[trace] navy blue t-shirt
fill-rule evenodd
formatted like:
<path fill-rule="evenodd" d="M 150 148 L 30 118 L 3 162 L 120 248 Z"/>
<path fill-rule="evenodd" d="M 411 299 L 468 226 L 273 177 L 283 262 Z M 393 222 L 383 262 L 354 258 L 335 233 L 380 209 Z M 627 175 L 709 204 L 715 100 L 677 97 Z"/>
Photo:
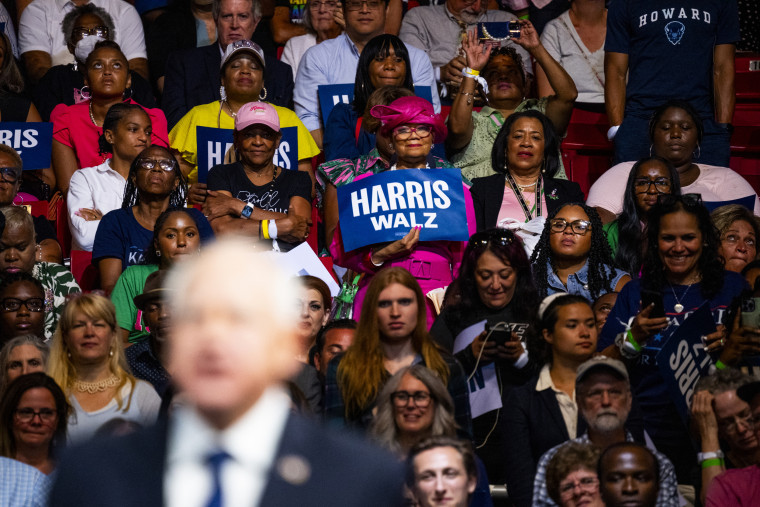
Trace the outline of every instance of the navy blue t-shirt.
<path fill-rule="evenodd" d="M 609 3 L 605 51 L 627 54 L 629 58 L 629 72 L 626 93 L 625 114 L 649 119 L 651 111 L 669 99 L 674 98 L 686 100 L 694 106 L 703 118 L 713 118 L 713 51 L 715 45 L 734 44 L 740 40 L 738 11 L 736 0 L 613 0 Z"/>
<path fill-rule="evenodd" d="M 705 301 L 701 293 L 701 283 L 690 286 L 682 285 L 665 286 L 662 291 L 664 308 L 670 324 L 659 334 L 648 340 L 640 357 L 628 365 L 632 390 L 640 404 L 644 418 L 646 430 L 654 440 L 677 440 L 684 436 L 684 428 L 654 359 L 667 339 L 688 316 L 700 307 Z M 599 337 L 598 349 L 602 350 L 608 346 L 613 344 L 616 336 L 630 326 L 641 308 L 640 280 L 633 280 L 623 287 Z M 725 271 L 723 284 L 719 293 L 710 300 L 710 308 L 716 324 L 724 323 L 726 311 L 734 299 L 740 295 L 748 286 L 744 278 L 736 272 Z M 677 301 L 673 293 L 684 307 L 684 311 L 676 313 L 674 307 Z M 705 330 L 706 335 L 715 330 Z"/>
<path fill-rule="evenodd" d="M 135 218 L 131 207 L 113 210 L 107 213 L 102 219 L 98 227 L 94 242 L 92 260 L 96 262 L 103 258 L 118 258 L 122 260 L 122 270 L 130 266 L 143 263 L 144 253 L 151 243 L 153 238 L 153 231 L 143 227 Z M 215 238 L 214 233 L 206 217 L 198 210 L 194 208 L 186 209 L 196 221 L 202 242 Z"/>

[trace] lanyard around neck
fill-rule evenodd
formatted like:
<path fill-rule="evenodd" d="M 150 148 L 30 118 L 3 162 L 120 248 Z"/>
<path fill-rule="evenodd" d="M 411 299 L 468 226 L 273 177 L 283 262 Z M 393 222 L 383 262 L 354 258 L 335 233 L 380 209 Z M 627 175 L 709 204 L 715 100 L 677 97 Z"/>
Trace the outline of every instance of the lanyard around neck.
<path fill-rule="evenodd" d="M 532 209 L 529 209 L 521 192 L 509 171 L 507 170 L 505 177 L 523 210 L 526 217 L 526 222 L 528 222 L 534 218 L 532 214 Z M 542 212 L 541 203 L 542 179 L 540 175 L 536 183 L 535 194 L 535 203 L 533 208 L 537 211 L 535 217 L 540 217 Z"/>

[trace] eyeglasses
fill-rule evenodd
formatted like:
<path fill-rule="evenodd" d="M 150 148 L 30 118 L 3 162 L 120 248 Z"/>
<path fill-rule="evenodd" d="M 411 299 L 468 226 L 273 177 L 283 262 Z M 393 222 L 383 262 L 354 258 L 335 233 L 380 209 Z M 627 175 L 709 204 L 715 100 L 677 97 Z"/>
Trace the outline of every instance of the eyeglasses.
<path fill-rule="evenodd" d="M 551 231 L 554 233 L 563 233 L 569 226 L 575 235 L 585 235 L 591 228 L 591 222 L 586 220 L 576 220 L 572 222 L 568 222 L 566 219 L 560 218 L 556 218 L 549 221 Z"/>
<path fill-rule="evenodd" d="M 31 312 L 42 312 L 44 308 L 44 299 L 40 298 L 30 298 L 25 300 L 14 298 L 6 298 L 2 300 L 1 304 L 3 311 L 10 312 L 19 310 L 22 304 Z"/>
<path fill-rule="evenodd" d="M 0 176 L 2 176 L 2 181 L 10 183 L 16 183 L 18 180 L 20 169 L 15 167 L 0 167 Z"/>
<path fill-rule="evenodd" d="M 515 236 L 512 231 L 504 229 L 495 229 L 486 231 L 479 232 L 472 235 L 468 243 L 468 246 L 477 247 L 475 246 L 484 247 L 490 243 L 493 244 L 497 244 L 501 246 L 506 246 L 510 244 L 515 240 Z"/>
<path fill-rule="evenodd" d="M 422 391 L 417 391 L 413 393 L 405 391 L 396 391 L 391 394 L 391 399 L 396 407 L 402 408 L 407 406 L 410 399 L 413 400 L 415 406 L 422 408 L 428 407 L 431 401 L 431 396 L 428 392 Z"/>
<path fill-rule="evenodd" d="M 313 1 L 309 4 L 310 9 L 317 11 L 323 7 L 327 10 L 334 10 L 337 6 L 337 2 L 328 0 L 319 1 Z"/>
<path fill-rule="evenodd" d="M 644 178 L 636 178 L 634 181 L 635 190 L 637 194 L 647 193 L 653 184 L 657 192 L 664 193 L 669 193 L 671 188 L 671 182 L 670 178 L 661 177 L 661 178 L 652 179 Z"/>
<path fill-rule="evenodd" d="M 428 125 L 420 125 L 416 127 L 400 126 L 393 130 L 393 135 L 396 139 L 401 140 L 408 140 L 411 136 L 415 131 L 421 140 L 430 136 L 432 131 L 432 127 Z"/>
<path fill-rule="evenodd" d="M 50 409 L 40 409 L 39 411 L 29 408 L 24 408 L 15 410 L 16 417 L 20 422 L 27 423 L 31 422 L 35 416 L 39 416 L 40 420 L 44 423 L 49 423 L 54 421 L 57 411 Z"/>
<path fill-rule="evenodd" d="M 104 26 L 99 26 L 91 28 L 80 27 L 74 28 L 73 33 L 74 36 L 80 36 L 83 38 L 89 36 L 99 36 L 104 38 L 108 38 L 110 32 L 108 27 Z"/>
<path fill-rule="evenodd" d="M 588 492 L 593 491 L 598 487 L 599 481 L 597 477 L 588 476 L 590 477 L 584 477 L 577 481 L 567 482 L 559 485 L 560 496 L 564 498 L 570 497 L 573 493 L 576 487 Z"/>
<path fill-rule="evenodd" d="M 749 411 L 744 413 L 736 415 L 729 420 L 722 420 L 718 422 L 719 426 L 727 433 L 733 434 L 737 432 L 739 423 L 742 423 L 745 427 L 749 427 L 751 429 L 760 424 L 760 418 L 756 418 Z"/>
<path fill-rule="evenodd" d="M 349 0 L 345 2 L 345 6 L 348 11 L 358 11 L 362 9 L 366 3 L 367 10 L 377 10 L 381 8 L 385 3 L 381 0 Z"/>
<path fill-rule="evenodd" d="M 145 170 L 152 170 L 157 167 L 164 171 L 173 171 L 177 162 L 172 160 L 166 159 L 161 160 L 153 159 L 140 159 L 138 162 L 138 167 Z"/>

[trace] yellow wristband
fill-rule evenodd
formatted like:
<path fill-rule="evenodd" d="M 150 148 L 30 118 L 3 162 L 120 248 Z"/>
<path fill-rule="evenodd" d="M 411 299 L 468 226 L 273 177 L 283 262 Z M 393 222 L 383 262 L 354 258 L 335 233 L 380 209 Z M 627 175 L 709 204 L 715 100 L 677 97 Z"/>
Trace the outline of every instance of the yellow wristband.
<path fill-rule="evenodd" d="M 469 76 L 472 77 L 476 77 L 480 75 L 480 71 L 468 67 L 464 67 L 466 68 L 462 69 L 462 73 L 465 77 Z"/>
<path fill-rule="evenodd" d="M 262 220 L 262 234 L 264 238 L 268 240 L 271 239 L 269 233 L 269 220 Z"/>

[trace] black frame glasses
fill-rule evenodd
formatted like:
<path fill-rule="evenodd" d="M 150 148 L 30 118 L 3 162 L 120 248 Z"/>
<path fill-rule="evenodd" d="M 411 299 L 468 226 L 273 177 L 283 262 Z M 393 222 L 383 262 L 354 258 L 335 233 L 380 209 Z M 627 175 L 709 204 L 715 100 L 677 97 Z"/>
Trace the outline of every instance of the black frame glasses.
<path fill-rule="evenodd" d="M 548 224 L 552 233 L 564 233 L 569 226 L 573 234 L 584 236 L 592 229 L 591 222 L 587 220 L 576 220 L 569 222 L 563 218 L 554 218 L 549 221 Z"/>
<path fill-rule="evenodd" d="M 391 400 L 396 407 L 401 408 L 408 406 L 409 401 L 412 400 L 415 406 L 421 408 L 425 408 L 429 406 L 432 399 L 431 393 L 424 391 L 417 391 L 413 392 L 403 391 L 396 391 L 391 394 Z"/>
<path fill-rule="evenodd" d="M 19 169 L 15 167 L 0 167 L 0 177 L 2 177 L 2 181 L 9 183 L 16 183 L 19 178 Z"/>
<path fill-rule="evenodd" d="M 361 11 L 365 3 L 368 10 L 376 10 L 381 9 L 385 2 L 381 0 L 347 0 L 344 4 L 347 11 Z"/>
<path fill-rule="evenodd" d="M 30 312 L 38 313 L 44 311 L 45 306 L 45 302 L 44 298 L 36 298 L 20 299 L 11 297 L 7 297 L 0 301 L 0 308 L 6 312 L 18 311 L 23 304 Z"/>
<path fill-rule="evenodd" d="M 393 130 L 393 135 L 397 140 L 404 141 L 410 139 L 413 133 L 417 134 L 418 138 L 423 139 L 429 137 L 432 133 L 432 126 L 424 124 L 422 124 L 415 127 L 411 127 L 404 125 L 400 126 Z"/>
<path fill-rule="evenodd" d="M 83 38 L 89 36 L 99 36 L 107 39 L 110 33 L 110 29 L 106 26 L 98 26 L 91 28 L 79 27 L 73 28 L 73 36 L 80 36 Z"/>
<path fill-rule="evenodd" d="M 640 194 L 648 193 L 653 184 L 657 193 L 670 193 L 672 186 L 671 178 L 661 177 L 656 179 L 642 178 L 634 178 L 634 185 L 635 193 Z"/>
<path fill-rule="evenodd" d="M 20 422 L 29 423 L 33 421 L 35 417 L 39 417 L 42 423 L 49 423 L 53 421 L 58 411 L 54 409 L 45 409 L 35 410 L 31 408 L 23 408 L 15 410 L 15 416 Z"/>

